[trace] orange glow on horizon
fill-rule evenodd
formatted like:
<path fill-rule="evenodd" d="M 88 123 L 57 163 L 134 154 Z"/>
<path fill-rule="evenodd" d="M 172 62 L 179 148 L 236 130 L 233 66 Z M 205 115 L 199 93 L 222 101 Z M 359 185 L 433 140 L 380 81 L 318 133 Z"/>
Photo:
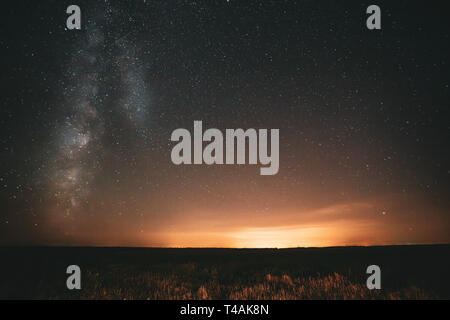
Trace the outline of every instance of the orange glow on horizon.
<path fill-rule="evenodd" d="M 355 246 L 390 245 L 448 243 L 445 224 L 437 224 L 439 218 L 438 211 L 428 215 L 425 220 L 422 215 L 415 221 L 403 213 L 405 209 L 392 199 L 377 199 L 334 204 L 317 208 L 306 209 L 282 208 L 261 213 L 256 210 L 237 210 L 230 211 L 219 208 L 206 208 L 184 209 L 157 225 L 154 220 L 138 225 L 134 228 L 122 225 L 113 225 L 105 226 L 102 233 L 91 234 L 95 229 L 95 225 L 78 232 L 67 232 L 64 237 L 51 241 L 51 245 L 63 245 L 75 243 L 82 246 L 126 246 L 149 247 L 171 247 L 178 248 L 193 247 L 204 248 L 208 247 L 225 248 L 283 248 L 306 247 Z M 406 210 L 421 210 L 420 206 L 414 207 L 414 203 L 410 201 Z"/>

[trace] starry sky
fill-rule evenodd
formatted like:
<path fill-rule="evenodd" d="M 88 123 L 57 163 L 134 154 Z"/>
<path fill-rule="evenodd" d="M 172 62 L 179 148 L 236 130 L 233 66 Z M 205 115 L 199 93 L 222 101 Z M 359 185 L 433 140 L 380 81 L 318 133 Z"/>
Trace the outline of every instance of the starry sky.
<path fill-rule="evenodd" d="M 382 31 L 366 29 L 366 9 L 374 1 L 289 1 L 277 0 L 133 1 L 9 1 L 2 5 L 1 51 L 0 168 L 0 245 L 60 245 L 210 247 L 271 247 L 450 243 L 449 94 L 449 51 L 448 5 L 443 1 L 376 1 L 382 11 Z M 277 175 L 260 176 L 259 165 L 176 165 L 171 162 L 171 133 L 179 127 L 193 131 L 193 120 L 202 120 L 204 128 L 280 128 L 280 169 Z M 66 30 L 66 8 L 73 3 L 81 6 L 82 30 Z"/>

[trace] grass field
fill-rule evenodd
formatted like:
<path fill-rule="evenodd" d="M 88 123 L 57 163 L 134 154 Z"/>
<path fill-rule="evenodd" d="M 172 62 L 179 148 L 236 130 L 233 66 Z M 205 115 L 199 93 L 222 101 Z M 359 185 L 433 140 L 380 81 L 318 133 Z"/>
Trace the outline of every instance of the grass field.
<path fill-rule="evenodd" d="M 435 245 L 430 246 L 347 247 L 327 248 L 270 249 L 178 249 L 130 248 L 0 248 L 0 299 L 200 299 L 450 299 L 450 245 Z M 382 290 L 368 290 L 366 286 L 366 267 L 375 263 L 381 267 Z M 81 280 L 82 290 L 67 290 L 66 285 L 66 267 L 73 264 L 80 266 L 82 274 Z"/>

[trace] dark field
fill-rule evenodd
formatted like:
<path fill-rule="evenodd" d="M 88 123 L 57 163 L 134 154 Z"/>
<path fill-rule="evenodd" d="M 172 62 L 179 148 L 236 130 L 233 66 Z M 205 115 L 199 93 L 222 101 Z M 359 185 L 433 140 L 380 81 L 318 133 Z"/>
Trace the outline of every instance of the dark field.
<path fill-rule="evenodd" d="M 168 249 L 146 248 L 0 248 L 0 299 L 7 299 L 297 299 L 450 299 L 450 245 L 445 245 L 425 246 L 351 247 L 326 248 L 272 249 Z M 366 286 L 366 267 L 374 263 L 381 267 L 382 290 L 368 290 Z M 66 287 L 66 267 L 73 264 L 80 266 L 82 274 L 81 279 L 82 289 L 69 291 Z"/>

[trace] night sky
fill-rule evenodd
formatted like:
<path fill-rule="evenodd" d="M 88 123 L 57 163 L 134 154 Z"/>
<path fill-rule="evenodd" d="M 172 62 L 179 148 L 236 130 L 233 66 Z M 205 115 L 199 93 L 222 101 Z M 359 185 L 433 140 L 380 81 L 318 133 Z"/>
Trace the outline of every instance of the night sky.
<path fill-rule="evenodd" d="M 450 83 L 448 9 L 444 1 L 246 1 L 242 0 L 194 1 L 9 1 L 2 3 L 1 18 L 0 203 L 0 245 L 64 245 L 270 247 L 434 243 L 450 243 L 449 94 Z M 277 175 L 260 176 L 259 165 L 174 165 L 171 160 L 171 133 L 179 127 L 193 131 L 193 120 L 202 120 L 204 128 L 280 129 L 280 168 Z M 81 6 L 83 30 L 66 30 L 66 8 L 73 3 Z M 382 30 L 366 29 L 366 8 L 373 3 L 382 7 Z"/>

